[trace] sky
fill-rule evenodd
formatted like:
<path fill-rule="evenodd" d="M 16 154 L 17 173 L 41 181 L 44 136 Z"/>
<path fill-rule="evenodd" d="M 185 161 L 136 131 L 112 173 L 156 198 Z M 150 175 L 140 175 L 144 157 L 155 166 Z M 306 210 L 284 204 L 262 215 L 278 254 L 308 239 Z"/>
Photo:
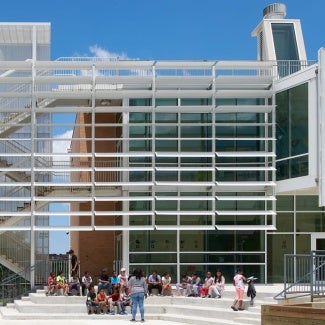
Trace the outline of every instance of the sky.
<path fill-rule="evenodd" d="M 51 22 L 51 60 L 61 57 L 82 56 L 118 57 L 122 59 L 163 60 L 255 60 L 257 56 L 256 39 L 250 34 L 262 19 L 262 12 L 265 7 L 278 1 L 254 0 L 94 0 L 29 0 L 1 1 L 0 22 Z M 307 56 L 308 60 L 316 60 L 318 49 L 325 46 L 325 0 L 281 0 L 287 7 L 287 19 L 301 19 Z M 50 234 L 50 253 L 64 253 L 70 248 L 69 237 L 65 232 Z M 61 205 L 54 210 L 67 211 L 67 205 Z M 59 226 L 67 223 L 67 219 L 61 217 Z M 58 137 L 66 137 L 57 133 Z"/>

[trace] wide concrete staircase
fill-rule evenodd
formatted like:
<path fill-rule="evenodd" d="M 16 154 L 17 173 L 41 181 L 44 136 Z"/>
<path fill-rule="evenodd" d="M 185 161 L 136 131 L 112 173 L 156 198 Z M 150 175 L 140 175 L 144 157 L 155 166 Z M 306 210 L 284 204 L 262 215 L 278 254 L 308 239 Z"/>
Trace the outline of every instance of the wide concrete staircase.
<path fill-rule="evenodd" d="M 213 325 L 220 324 L 234 324 L 238 325 L 247 324 L 256 325 L 261 324 L 261 304 L 273 304 L 277 303 L 272 297 L 283 289 L 283 285 L 256 285 L 257 296 L 254 300 L 254 306 L 250 306 L 248 297 L 245 297 L 245 310 L 235 312 L 230 307 L 234 297 L 234 289 L 229 284 L 221 299 L 211 298 L 202 298 L 175 296 L 151 296 L 146 299 L 145 304 L 145 316 L 147 320 L 153 319 L 169 321 L 187 324 Z M 85 297 L 75 296 L 45 296 L 45 290 L 37 290 L 36 294 L 31 292 L 28 296 L 0 308 L 0 318 L 11 320 L 36 320 L 60 319 L 67 320 L 87 318 L 92 319 L 104 319 L 111 320 L 122 319 L 129 320 L 130 316 L 121 315 L 97 314 L 88 315 L 85 304 Z M 129 306 L 126 311 L 130 312 Z"/>

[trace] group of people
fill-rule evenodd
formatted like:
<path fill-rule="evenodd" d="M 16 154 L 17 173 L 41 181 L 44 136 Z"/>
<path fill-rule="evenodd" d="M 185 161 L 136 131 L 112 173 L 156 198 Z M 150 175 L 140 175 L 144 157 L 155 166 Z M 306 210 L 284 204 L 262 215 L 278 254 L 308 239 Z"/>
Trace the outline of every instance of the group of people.
<path fill-rule="evenodd" d="M 139 269 L 134 270 L 132 276 L 127 276 L 125 268 L 121 268 L 119 275 L 114 270 L 112 276 L 108 276 L 106 268 L 102 269 L 101 274 L 98 279 L 98 289 L 96 293 L 95 288 L 95 284 L 90 274 L 87 270 L 80 279 L 78 273 L 78 263 L 73 251 L 72 249 L 68 253 L 72 255 L 71 261 L 72 261 L 71 275 L 68 280 L 64 276 L 63 271 L 59 271 L 57 275 L 53 272 L 50 273 L 47 283 L 48 286 L 47 295 L 57 295 L 59 290 L 62 295 L 82 295 L 86 296 L 86 304 L 89 315 L 93 312 L 100 314 L 108 313 L 114 315 L 116 306 L 119 314 L 127 316 L 126 307 L 131 306 L 132 317 L 131 321 L 135 321 L 137 310 L 139 308 L 142 322 L 144 322 L 144 300 L 147 296 L 153 294 L 153 289 L 157 290 L 158 295 L 172 295 L 172 281 L 171 276 L 168 272 L 161 276 L 154 270 L 147 278 L 143 271 Z M 202 281 L 198 274 L 194 271 L 190 277 L 187 273 L 183 274 L 180 282 L 176 284 L 176 293 L 180 296 L 210 298 L 221 298 L 225 288 L 225 278 L 221 270 L 217 269 L 213 277 L 209 270 Z M 233 285 L 235 286 L 236 296 L 231 307 L 234 311 L 243 310 L 243 299 L 245 287 L 245 282 L 251 282 L 252 279 L 244 277 L 242 269 L 238 269 L 236 274 L 233 279 Z M 251 304 L 256 294 L 255 290 L 250 289 Z"/>
<path fill-rule="evenodd" d="M 121 268 L 121 274 L 117 276 L 115 271 L 110 279 L 106 275 L 106 271 L 104 268 L 98 283 L 98 293 L 96 295 L 93 283 L 88 286 L 88 290 L 86 304 L 89 314 L 91 314 L 93 309 L 95 313 L 99 310 L 102 315 L 105 309 L 109 313 L 113 315 L 115 314 L 115 305 L 120 314 L 125 315 L 127 314 L 126 310 L 126 306 L 131 306 L 132 320 L 134 323 L 138 307 L 139 308 L 141 317 L 141 322 L 144 322 L 144 298 L 146 297 L 148 290 L 148 284 L 143 272 L 139 269 L 134 270 L 133 275 L 129 277 L 126 274 L 125 268 Z M 106 293 L 112 288 L 112 292 L 110 295 Z"/>
<path fill-rule="evenodd" d="M 190 277 L 187 273 L 183 274 L 180 282 L 176 284 L 176 289 L 177 295 L 181 295 L 191 297 L 214 298 L 221 298 L 222 295 L 225 289 L 225 278 L 221 270 L 217 269 L 215 273 L 214 278 L 209 270 L 207 273 L 203 282 L 195 271 Z"/>
<path fill-rule="evenodd" d="M 80 283 L 78 275 L 76 272 L 72 272 L 69 280 L 66 279 L 64 275 L 63 271 L 59 271 L 56 276 L 55 272 L 51 272 L 48 277 L 47 282 L 47 290 L 46 294 L 49 295 L 56 295 L 60 294 L 64 295 L 75 294 L 79 293 L 80 289 Z"/>

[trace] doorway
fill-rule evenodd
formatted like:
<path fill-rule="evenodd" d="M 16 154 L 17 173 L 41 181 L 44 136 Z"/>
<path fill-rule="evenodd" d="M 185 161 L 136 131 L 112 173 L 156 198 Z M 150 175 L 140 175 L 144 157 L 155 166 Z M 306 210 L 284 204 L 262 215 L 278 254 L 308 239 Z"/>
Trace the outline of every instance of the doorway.
<path fill-rule="evenodd" d="M 325 251 L 325 233 L 312 233 L 311 236 L 311 250 L 313 251 L 317 250 L 321 250 Z"/>

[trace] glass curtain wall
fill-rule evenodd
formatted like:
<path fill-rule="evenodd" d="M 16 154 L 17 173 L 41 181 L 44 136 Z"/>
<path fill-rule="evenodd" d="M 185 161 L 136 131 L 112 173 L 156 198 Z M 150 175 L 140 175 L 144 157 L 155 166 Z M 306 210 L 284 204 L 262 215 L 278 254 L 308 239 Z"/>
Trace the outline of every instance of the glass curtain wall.
<path fill-rule="evenodd" d="M 187 106 L 197 106 L 206 107 L 211 105 L 211 99 L 158 99 L 156 101 L 156 107 L 167 106 L 181 107 L 174 112 L 158 113 L 129 113 L 130 151 L 150 151 L 154 148 L 155 152 L 172 152 L 176 155 L 130 158 L 130 165 L 147 167 L 155 164 L 155 181 L 173 182 L 184 181 L 190 182 L 229 181 L 262 181 L 270 172 L 262 170 L 252 170 L 239 172 L 229 171 L 215 173 L 214 166 L 225 166 L 240 163 L 257 165 L 264 165 L 265 161 L 262 157 L 247 158 L 243 157 L 221 158 L 214 159 L 205 154 L 214 151 L 269 151 L 270 142 L 258 140 L 267 137 L 264 122 L 271 117 L 258 113 L 231 113 L 227 114 L 197 113 L 183 113 L 181 108 Z M 259 278 L 261 282 L 265 282 L 265 231 L 257 230 L 235 231 L 205 230 L 167 230 L 151 231 L 141 230 L 129 232 L 130 270 L 140 266 L 147 274 L 154 270 L 161 274 L 169 271 L 176 283 L 177 265 L 180 264 L 180 274 L 198 272 L 202 277 L 208 269 L 213 272 L 218 268 L 222 268 L 229 283 L 238 265 L 244 266 L 246 274 L 253 274 Z M 151 211 L 155 211 L 155 225 L 160 226 L 180 225 L 185 226 L 207 226 L 212 224 L 216 209 L 231 211 L 236 210 L 257 211 L 271 208 L 271 204 L 265 207 L 265 201 L 254 200 L 244 201 L 240 200 L 216 201 L 211 188 L 198 186 L 193 189 L 175 187 L 169 191 L 152 193 L 148 191 L 129 193 L 131 195 L 150 198 L 153 194 L 156 199 L 133 201 L 129 204 L 130 211 L 148 211 L 148 215 L 137 215 L 129 217 L 130 226 L 151 225 L 152 219 Z M 266 223 L 264 215 L 217 215 L 217 223 L 221 225 L 262 225 Z M 216 106 L 234 106 L 265 105 L 265 99 L 217 99 Z M 133 181 L 149 181 L 153 176 L 153 171 L 130 171 L 129 178 Z M 132 99 L 129 106 L 151 106 L 151 100 Z M 177 157 L 176 152 L 198 152 L 203 154 L 193 157 Z M 246 195 L 235 191 L 226 195 L 240 196 Z M 265 192 L 255 192 L 255 195 L 263 197 Z M 219 141 L 213 140 L 212 133 Z M 222 191 L 216 195 L 225 195 Z M 272 180 L 272 175 L 266 177 Z M 178 211 L 177 215 L 172 211 Z"/>
<path fill-rule="evenodd" d="M 284 254 L 309 254 L 311 249 L 311 234 L 315 232 L 321 233 L 325 231 L 325 212 L 323 207 L 318 207 L 318 196 L 307 195 L 303 196 L 285 196 L 277 196 L 277 231 L 269 233 L 267 237 L 268 257 L 268 283 L 279 283 L 283 282 L 284 266 Z"/>
<path fill-rule="evenodd" d="M 276 94 L 277 111 L 276 118 L 276 133 L 277 139 L 276 143 L 277 161 L 276 165 L 277 169 L 277 181 L 281 180 L 304 176 L 308 175 L 309 171 L 308 166 L 308 90 L 308 83 L 303 84 Z"/>

